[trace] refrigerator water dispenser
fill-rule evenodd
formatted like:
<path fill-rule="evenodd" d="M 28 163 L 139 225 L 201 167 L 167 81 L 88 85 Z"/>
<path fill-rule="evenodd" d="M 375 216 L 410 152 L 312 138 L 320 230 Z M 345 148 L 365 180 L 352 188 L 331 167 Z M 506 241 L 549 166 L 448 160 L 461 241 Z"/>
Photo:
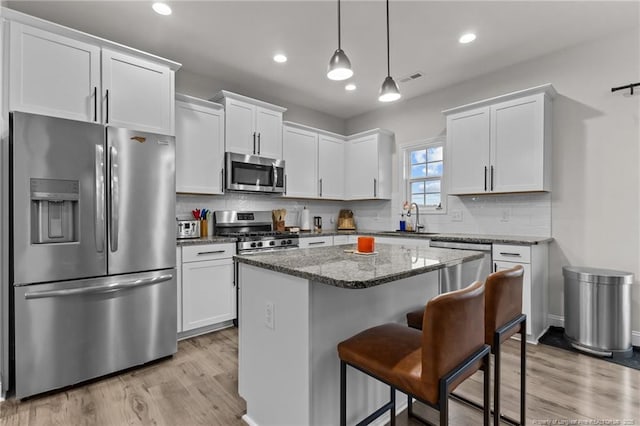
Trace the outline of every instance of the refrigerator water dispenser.
<path fill-rule="evenodd" d="M 72 180 L 42 179 L 30 178 L 31 208 L 31 243 L 36 244 L 78 242 L 78 219 L 79 181 Z"/>

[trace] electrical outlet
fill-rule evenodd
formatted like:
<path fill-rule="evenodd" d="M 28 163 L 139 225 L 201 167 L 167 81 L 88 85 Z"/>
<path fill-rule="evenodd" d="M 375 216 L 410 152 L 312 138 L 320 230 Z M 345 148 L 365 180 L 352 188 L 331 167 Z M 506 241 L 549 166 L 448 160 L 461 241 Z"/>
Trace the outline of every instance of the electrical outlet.
<path fill-rule="evenodd" d="M 267 301 L 265 305 L 265 326 L 268 328 L 273 329 L 275 328 L 274 323 L 275 323 L 274 318 L 274 303 L 272 302 Z"/>
<path fill-rule="evenodd" d="M 458 222 L 462 222 L 463 218 L 463 215 L 461 210 L 456 210 L 452 211 L 452 221 Z"/>
<path fill-rule="evenodd" d="M 511 209 L 509 208 L 505 208 L 502 210 L 501 217 L 501 222 L 509 222 L 511 214 Z"/>

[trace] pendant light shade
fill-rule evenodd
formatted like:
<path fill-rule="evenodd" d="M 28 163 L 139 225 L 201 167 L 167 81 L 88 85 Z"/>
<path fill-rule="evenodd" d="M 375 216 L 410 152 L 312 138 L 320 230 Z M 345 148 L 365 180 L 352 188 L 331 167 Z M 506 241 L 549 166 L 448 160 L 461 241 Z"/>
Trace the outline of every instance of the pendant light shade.
<path fill-rule="evenodd" d="M 345 53 L 341 48 L 341 31 L 340 0 L 338 0 L 338 47 L 330 59 L 327 73 L 327 77 L 332 80 L 345 80 L 353 76 L 353 72 L 351 68 L 351 64 Z"/>
<path fill-rule="evenodd" d="M 389 0 L 386 0 L 387 35 L 387 76 L 383 82 L 380 91 L 378 100 L 381 102 L 390 102 L 395 101 L 401 98 L 401 95 L 397 84 L 390 75 L 390 58 L 389 15 Z"/>
<path fill-rule="evenodd" d="M 387 76 L 384 81 L 380 89 L 379 98 L 378 98 L 380 102 L 390 102 L 395 101 L 401 98 L 401 95 L 398 87 L 396 83 L 391 76 Z"/>
<path fill-rule="evenodd" d="M 330 59 L 327 73 L 327 77 L 332 80 L 345 80 L 353 76 L 353 72 L 351 68 L 351 64 L 348 58 L 345 53 L 342 49 L 338 48 Z"/>

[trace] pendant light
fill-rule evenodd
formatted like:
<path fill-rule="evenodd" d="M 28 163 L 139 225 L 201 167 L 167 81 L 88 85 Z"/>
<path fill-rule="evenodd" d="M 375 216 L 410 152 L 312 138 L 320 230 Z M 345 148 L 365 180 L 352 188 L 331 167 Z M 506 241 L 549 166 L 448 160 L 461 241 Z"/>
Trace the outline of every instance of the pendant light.
<path fill-rule="evenodd" d="M 387 35 L 387 76 L 382 84 L 378 98 L 380 102 L 391 102 L 400 99 L 401 95 L 398 87 L 396 83 L 390 75 L 390 59 L 389 16 L 389 0 L 386 0 Z"/>
<path fill-rule="evenodd" d="M 350 62 L 344 51 L 341 48 L 341 30 L 340 7 L 340 0 L 338 0 L 338 48 L 330 59 L 327 73 L 327 77 L 332 80 L 345 80 L 352 77 L 353 73 Z"/>

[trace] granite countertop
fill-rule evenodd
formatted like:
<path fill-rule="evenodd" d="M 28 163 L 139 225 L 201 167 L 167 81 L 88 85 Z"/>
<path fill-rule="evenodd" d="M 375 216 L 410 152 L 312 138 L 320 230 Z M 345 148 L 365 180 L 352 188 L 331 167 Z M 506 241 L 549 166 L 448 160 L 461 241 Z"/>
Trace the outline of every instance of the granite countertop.
<path fill-rule="evenodd" d="M 369 235 L 381 237 L 391 237 L 410 238 L 427 239 L 435 241 L 447 241 L 477 243 L 497 243 L 512 244 L 531 245 L 548 243 L 554 240 L 550 237 L 524 236 L 481 234 L 445 233 L 427 233 L 405 232 L 394 232 L 370 230 L 344 231 L 331 230 L 319 233 L 311 232 L 300 233 L 299 238 L 327 236 L 348 235 Z"/>
<path fill-rule="evenodd" d="M 484 254 L 480 252 L 433 248 L 407 248 L 385 244 L 376 244 L 377 254 L 363 255 L 345 252 L 345 246 L 334 246 L 309 249 L 284 250 L 265 253 L 233 256 L 238 262 L 338 287 L 353 289 L 367 288 L 459 264 L 465 261 L 480 259 Z"/>
<path fill-rule="evenodd" d="M 203 245 L 206 244 L 214 244 L 233 243 L 238 242 L 236 238 L 225 237 L 211 236 L 204 237 L 189 239 L 177 239 L 176 244 L 178 246 Z"/>

